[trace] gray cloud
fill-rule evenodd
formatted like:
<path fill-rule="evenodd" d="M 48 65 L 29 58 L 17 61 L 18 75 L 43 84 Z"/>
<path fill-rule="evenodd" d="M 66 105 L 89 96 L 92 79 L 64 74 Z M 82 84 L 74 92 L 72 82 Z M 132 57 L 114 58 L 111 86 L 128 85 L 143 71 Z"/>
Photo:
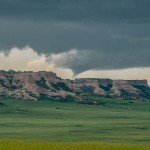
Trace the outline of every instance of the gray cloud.
<path fill-rule="evenodd" d="M 44 53 L 48 55 L 52 53 L 61 53 L 74 48 L 85 54 L 81 59 L 77 57 L 68 63 L 60 64 L 59 62 L 59 66 L 73 69 L 77 73 L 91 69 L 115 69 L 137 67 L 150 67 L 150 32 L 149 28 L 150 24 L 150 0 L 87 0 L 83 1 L 79 0 L 12 0 L 0 0 L 0 50 L 6 51 L 16 46 L 21 48 L 28 45 L 34 49 L 39 53 Z"/>
<path fill-rule="evenodd" d="M 0 0 L 0 16 L 2 17 L 6 17 L 16 19 L 38 20 L 47 20 L 78 21 L 100 21 L 113 22 L 111 21 L 118 22 L 124 22 L 128 21 L 131 22 L 135 21 L 139 22 L 139 19 L 142 19 L 144 21 L 149 21 L 150 14 L 149 9 L 150 5 L 150 1 L 148 0 L 112 0 L 99 0 L 88 0 L 84 1 L 78 0 L 74 1 L 74 0 L 24 0 L 13 0 L 13 2 L 10 0 Z"/>

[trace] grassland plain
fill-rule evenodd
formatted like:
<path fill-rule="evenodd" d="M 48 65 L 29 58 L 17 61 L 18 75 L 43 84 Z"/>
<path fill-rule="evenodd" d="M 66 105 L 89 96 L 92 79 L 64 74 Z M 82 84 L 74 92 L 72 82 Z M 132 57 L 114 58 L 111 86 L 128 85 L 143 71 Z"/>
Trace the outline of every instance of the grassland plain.
<path fill-rule="evenodd" d="M 99 105 L 87 105 L 71 103 L 63 103 L 51 101 L 40 101 L 36 102 L 32 101 L 24 101 L 20 100 L 8 99 L 1 98 L 0 101 L 0 149 L 7 149 L 10 145 L 11 149 L 18 146 L 23 148 L 29 146 L 33 149 L 38 147 L 40 149 L 68 149 L 88 149 L 100 149 L 100 147 L 105 150 L 106 149 L 123 149 L 121 150 L 128 149 L 150 149 L 149 142 L 150 144 L 150 103 L 146 102 L 132 101 L 119 100 L 113 99 L 109 99 L 97 97 L 84 97 L 86 98 L 96 100 L 102 103 Z M 108 143 L 116 143 L 110 145 Z M 107 144 L 99 144 L 101 143 L 105 143 Z M 59 148 L 56 146 L 57 144 Z"/>
<path fill-rule="evenodd" d="M 147 145 L 139 145 L 121 144 L 116 144 L 92 143 L 83 142 L 81 143 L 77 142 L 71 143 L 73 142 L 54 142 L 36 141 L 22 141 L 12 140 L 8 141 L 8 140 L 6 141 L 0 141 L 0 149 L 3 150 L 149 150 L 150 147 Z"/>

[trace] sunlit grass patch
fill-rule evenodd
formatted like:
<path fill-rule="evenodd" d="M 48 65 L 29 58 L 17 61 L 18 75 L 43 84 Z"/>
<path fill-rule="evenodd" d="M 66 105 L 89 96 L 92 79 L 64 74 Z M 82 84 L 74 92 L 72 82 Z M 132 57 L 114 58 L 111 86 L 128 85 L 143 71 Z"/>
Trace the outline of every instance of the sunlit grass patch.
<path fill-rule="evenodd" d="M 150 145 L 139 145 L 121 144 L 110 144 L 94 142 L 90 143 L 86 142 L 81 143 L 79 142 L 55 142 L 37 141 L 29 141 L 11 140 L 1 140 L 0 143 L 0 150 L 148 150 L 150 149 Z"/>

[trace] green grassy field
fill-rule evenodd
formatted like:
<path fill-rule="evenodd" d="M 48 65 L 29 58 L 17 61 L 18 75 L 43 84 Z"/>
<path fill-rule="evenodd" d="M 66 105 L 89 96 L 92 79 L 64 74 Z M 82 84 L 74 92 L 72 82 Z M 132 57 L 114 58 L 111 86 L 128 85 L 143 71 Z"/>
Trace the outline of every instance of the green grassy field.
<path fill-rule="evenodd" d="M 15 145 L 15 142 L 10 140 L 23 140 L 28 146 L 28 140 L 32 141 L 57 142 L 74 142 L 78 142 L 96 142 L 96 145 L 103 147 L 105 145 L 101 144 L 97 144 L 99 143 L 138 144 L 137 148 L 140 144 L 149 145 L 150 141 L 150 103 L 146 102 L 130 101 L 110 99 L 95 97 L 88 97 L 89 99 L 93 99 L 101 102 L 101 105 L 87 105 L 71 103 L 63 103 L 48 101 L 40 101 L 36 102 L 32 101 L 25 101 L 9 99 L 0 99 L 0 149 L 4 145 Z M 150 149 L 150 146 L 144 146 L 143 149 Z M 49 146 L 53 143 L 48 143 L 45 145 Z M 89 147 L 85 143 L 83 147 Z M 82 147 L 81 144 L 77 144 Z M 114 147 L 117 145 L 113 145 Z"/>
<path fill-rule="evenodd" d="M 92 143 L 94 142 L 90 143 L 85 142 L 80 143 L 78 142 L 74 143 L 70 142 L 54 142 L 36 141 L 20 141 L 16 140 L 14 141 L 10 141 L 6 140 L 8 141 L 0 141 L 0 149 L 3 150 L 149 150 L 150 146 L 146 145 L 139 145 L 121 144 L 116 144 Z"/>

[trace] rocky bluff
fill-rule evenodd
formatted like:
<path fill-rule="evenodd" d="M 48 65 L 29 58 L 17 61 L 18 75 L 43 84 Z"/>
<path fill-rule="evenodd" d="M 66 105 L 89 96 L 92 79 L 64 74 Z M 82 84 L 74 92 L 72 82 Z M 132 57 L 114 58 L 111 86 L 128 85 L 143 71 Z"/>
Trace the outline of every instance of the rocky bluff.
<path fill-rule="evenodd" d="M 55 73 L 51 72 L 42 71 L 36 72 L 29 71 L 21 72 L 16 72 L 12 70 L 8 71 L 5 71 L 1 70 L 0 73 L 0 96 L 7 97 L 12 97 L 21 99 L 34 100 L 44 99 L 67 100 L 77 100 L 82 101 L 82 96 L 85 95 L 94 95 L 113 98 L 125 99 L 150 100 L 150 88 L 148 85 L 147 80 L 113 80 L 109 79 L 89 78 L 83 78 L 72 80 L 59 78 Z"/>

